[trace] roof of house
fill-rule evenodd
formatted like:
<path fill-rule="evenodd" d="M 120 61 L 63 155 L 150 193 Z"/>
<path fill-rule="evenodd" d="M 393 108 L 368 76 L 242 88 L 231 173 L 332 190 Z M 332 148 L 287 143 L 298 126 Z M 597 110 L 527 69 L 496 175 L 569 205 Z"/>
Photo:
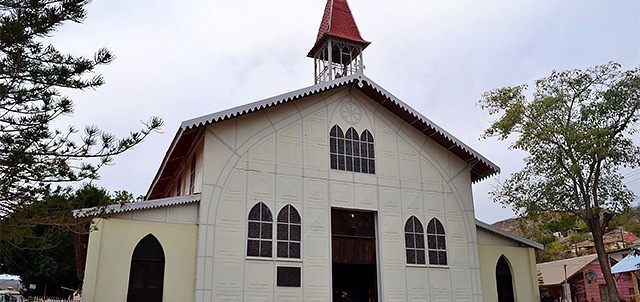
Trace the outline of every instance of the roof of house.
<path fill-rule="evenodd" d="M 356 74 L 325 82 L 319 84 L 230 109 L 184 121 L 179 128 L 147 193 L 146 199 L 165 198 L 165 193 L 184 159 L 202 133 L 205 126 L 255 112 L 306 97 L 341 87 L 351 86 L 396 115 L 450 152 L 469 164 L 471 168 L 471 181 L 476 182 L 500 172 L 500 168 L 490 161 L 396 97 L 362 74 Z"/>
<path fill-rule="evenodd" d="M 619 262 L 612 266 L 611 269 L 612 273 L 620 273 L 636 271 L 640 271 L 640 249 L 636 249 L 634 252 L 628 255 Z"/>
<path fill-rule="evenodd" d="M 537 249 L 542 250 L 544 249 L 544 245 L 529 239 L 520 236 L 501 229 L 490 225 L 476 219 L 476 225 L 481 228 L 485 230 L 504 237 L 508 238 L 525 245 Z"/>
<path fill-rule="evenodd" d="M 584 256 L 537 264 L 537 269 L 542 276 L 542 285 L 548 286 L 549 285 L 557 285 L 565 281 L 565 275 L 567 280 L 569 279 L 579 272 L 588 265 L 597 260 L 597 255 L 594 254 Z M 566 268 L 566 275 L 565 272 L 565 266 Z"/>
<path fill-rule="evenodd" d="M 634 235 L 633 237 L 633 233 L 628 232 L 622 229 L 615 229 L 608 232 L 603 235 L 603 242 L 606 246 L 606 244 L 619 243 L 617 242 L 629 243 L 636 239 Z M 576 243 L 576 247 L 581 248 L 589 248 L 594 247 L 593 239 L 589 239 Z M 633 238 L 633 240 L 629 240 L 629 238 Z"/>
<path fill-rule="evenodd" d="M 201 199 L 201 194 L 195 194 L 193 195 L 181 196 L 168 198 L 135 202 L 109 205 L 105 207 L 95 207 L 79 209 L 73 211 L 73 214 L 76 218 L 93 216 L 101 214 L 111 214 L 135 211 L 168 207 L 199 202 Z"/>
<path fill-rule="evenodd" d="M 356 24 L 348 4 L 346 0 L 328 0 L 325 9 L 319 29 L 316 41 L 308 56 L 313 57 L 313 55 L 318 46 L 323 44 L 325 38 L 331 36 L 364 44 L 364 47 L 368 46 L 370 42 L 364 40 L 361 35 Z"/>

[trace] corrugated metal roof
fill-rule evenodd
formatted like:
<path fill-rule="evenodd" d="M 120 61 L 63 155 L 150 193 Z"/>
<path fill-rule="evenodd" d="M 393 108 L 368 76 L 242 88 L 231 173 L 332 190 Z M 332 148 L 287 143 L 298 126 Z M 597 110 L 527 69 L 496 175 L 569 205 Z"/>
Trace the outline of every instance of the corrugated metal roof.
<path fill-rule="evenodd" d="M 561 284 L 565 279 L 569 279 L 588 265 L 597 259 L 597 255 L 595 254 L 584 256 L 537 264 L 537 269 L 542 276 L 543 285 L 548 286 Z M 566 276 L 565 273 L 565 266 L 566 268 Z"/>
<path fill-rule="evenodd" d="M 476 219 L 476 225 L 481 228 L 496 234 L 516 241 L 536 249 L 542 250 L 544 249 L 544 245 L 534 241 L 503 230 L 485 223 L 481 221 Z"/>
<path fill-rule="evenodd" d="M 153 200 L 110 205 L 105 207 L 95 207 L 79 209 L 72 211 L 75 218 L 94 216 L 100 214 L 111 214 L 143 210 L 161 208 L 192 203 L 199 202 L 201 199 L 201 194 L 190 195 Z"/>
<path fill-rule="evenodd" d="M 500 168 L 496 165 L 462 142 L 411 107 L 362 74 L 352 75 L 329 81 L 251 103 L 215 113 L 184 121 L 174 139 L 170 149 L 165 156 L 161 165 L 147 194 L 148 199 L 161 198 L 163 188 L 156 187 L 161 180 L 173 176 L 173 171 L 167 171 L 166 167 L 169 161 L 182 157 L 174 154 L 174 149 L 182 149 L 177 147 L 181 144 L 187 144 L 193 140 L 182 139 L 188 134 L 201 127 L 244 115 L 316 94 L 340 87 L 351 85 L 388 110 L 392 112 L 409 124 L 466 162 L 471 166 L 471 178 L 474 183 L 500 172 Z"/>

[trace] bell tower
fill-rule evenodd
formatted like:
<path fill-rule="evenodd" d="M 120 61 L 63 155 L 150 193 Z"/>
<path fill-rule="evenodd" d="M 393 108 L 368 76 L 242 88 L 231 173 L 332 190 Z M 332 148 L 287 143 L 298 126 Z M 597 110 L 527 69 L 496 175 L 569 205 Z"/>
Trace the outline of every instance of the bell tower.
<path fill-rule="evenodd" d="M 362 74 L 364 68 L 362 52 L 370 43 L 362 38 L 356 24 L 346 0 L 327 0 L 327 2 L 315 44 L 309 52 L 307 56 L 314 59 L 315 84 L 333 80 L 342 77 L 354 74 Z"/>

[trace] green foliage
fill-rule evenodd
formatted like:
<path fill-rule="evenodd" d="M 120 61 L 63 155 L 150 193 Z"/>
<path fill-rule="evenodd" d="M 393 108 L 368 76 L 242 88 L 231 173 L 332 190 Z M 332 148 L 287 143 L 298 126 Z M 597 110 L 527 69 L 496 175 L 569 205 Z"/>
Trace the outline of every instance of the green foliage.
<path fill-rule="evenodd" d="M 602 236 L 612 218 L 629 207 L 635 196 L 623 183 L 623 177 L 618 170 L 622 167 L 634 168 L 640 166 L 640 148 L 633 143 L 631 135 L 636 132 L 640 114 L 640 67 L 620 72 L 620 66 L 615 62 L 585 70 L 553 71 L 550 76 L 536 81 L 536 87 L 531 99 L 523 95 L 527 85 L 497 89 L 485 93 L 479 105 L 491 115 L 500 115 L 484 133 L 483 137 L 496 137 L 503 140 L 513 135 L 517 136 L 511 147 L 528 153 L 524 160 L 524 169 L 514 173 L 497 189 L 491 192 L 495 201 L 511 206 L 521 214 L 533 214 L 555 211 L 573 214 L 584 221 L 593 235 L 596 248 L 610 294 L 611 301 L 618 301 L 615 285 L 606 259 Z"/>
<path fill-rule="evenodd" d="M 568 258 L 571 256 L 566 244 L 558 241 L 555 241 L 545 244 L 543 251 L 536 251 L 536 262 L 539 263 L 560 260 Z"/>
<path fill-rule="evenodd" d="M 86 184 L 75 192 L 61 191 L 48 196 L 41 202 L 31 204 L 27 208 L 14 211 L 11 215 L 0 221 L 0 229 L 11 234 L 11 239 L 0 241 L 0 249 L 2 253 L 0 258 L 1 272 L 19 275 L 24 284 L 36 284 L 36 289 L 29 293 L 33 295 L 43 295 L 46 286 L 48 294 L 67 295 L 60 287 L 79 288 L 82 284 L 77 275 L 76 261 L 74 253 L 74 236 L 85 234 L 89 231 L 90 218 L 77 220 L 71 216 L 71 211 L 78 208 L 110 205 L 115 202 L 115 196 L 111 196 L 107 191 L 88 184 Z M 50 217 L 54 221 L 33 227 L 25 227 L 23 223 L 26 219 L 34 219 L 39 220 L 43 217 Z M 24 215 L 33 215 L 31 218 Z"/>
<path fill-rule="evenodd" d="M 622 228 L 627 231 L 633 233 L 637 236 L 640 236 L 640 204 L 639 206 L 631 207 L 625 211 L 616 216 L 611 222 L 609 226 L 610 229 L 618 228 Z"/>
<path fill-rule="evenodd" d="M 0 179 L 0 217 L 10 214 L 19 208 L 41 200 L 59 183 L 97 178 L 99 168 L 112 162 L 114 156 L 131 148 L 161 126 L 162 120 L 152 117 L 141 130 L 121 139 L 94 126 L 87 126 L 81 134 L 73 125 L 65 130 L 52 128 L 51 123 L 59 117 L 73 113 L 73 102 L 60 91 L 64 89 L 95 89 L 104 83 L 102 76 L 93 74 L 96 67 L 112 62 L 114 55 L 105 48 L 97 50 L 93 58 L 87 58 L 64 54 L 45 42 L 62 24 L 68 21 L 79 23 L 85 19 L 87 0 L 0 0 Z M 5 233 L 0 231 L 1 240 Z"/>
<path fill-rule="evenodd" d="M 592 69 L 554 72 L 548 77 L 538 80 L 531 101 L 522 94 L 526 86 L 508 87 L 486 92 L 479 104 L 492 115 L 503 114 L 484 132 L 484 137 L 496 136 L 502 140 L 514 134 L 518 137 L 510 147 L 528 152 L 523 169 L 511 175 L 500 188 L 492 192 L 495 200 L 513 207 L 523 213 L 536 213 L 552 211 L 569 212 L 588 220 L 602 216 L 602 209 L 614 213 L 626 209 L 636 196 L 623 185 L 619 170 L 620 166 L 637 167 L 640 163 L 640 148 L 634 145 L 629 135 L 635 132 L 639 118 L 640 98 L 640 68 L 622 72 L 619 65 L 612 63 Z M 607 220 L 601 220 L 601 226 L 606 225 Z"/>

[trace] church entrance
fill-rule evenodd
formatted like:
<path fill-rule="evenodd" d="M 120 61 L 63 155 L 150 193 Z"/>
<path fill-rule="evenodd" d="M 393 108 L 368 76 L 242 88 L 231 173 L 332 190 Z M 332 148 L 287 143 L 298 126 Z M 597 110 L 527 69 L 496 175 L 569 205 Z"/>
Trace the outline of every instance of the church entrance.
<path fill-rule="evenodd" d="M 510 266 L 507 259 L 503 256 L 501 256 L 498 261 L 496 267 L 496 279 L 498 298 L 498 302 L 515 302 L 513 287 L 513 280 L 511 271 Z"/>
<path fill-rule="evenodd" d="M 332 277 L 334 296 L 334 301 L 373 302 L 377 302 L 377 279 L 375 223 L 375 213 L 342 209 L 332 209 L 331 215 L 332 231 L 332 253 L 333 257 Z M 349 299 L 340 300 L 345 293 Z"/>

